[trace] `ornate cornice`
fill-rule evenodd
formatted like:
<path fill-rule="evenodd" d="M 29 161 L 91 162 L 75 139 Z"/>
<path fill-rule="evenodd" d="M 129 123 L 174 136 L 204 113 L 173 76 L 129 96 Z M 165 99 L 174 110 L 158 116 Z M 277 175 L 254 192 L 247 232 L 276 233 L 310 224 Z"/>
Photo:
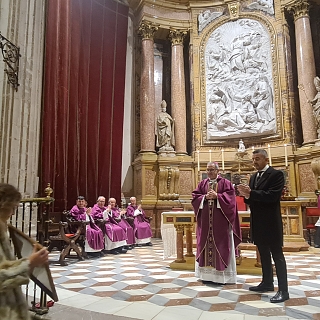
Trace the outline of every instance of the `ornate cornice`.
<path fill-rule="evenodd" d="M 294 15 L 294 20 L 297 20 L 298 18 L 305 17 L 309 17 L 309 9 L 310 5 L 307 0 L 300 0 L 296 1 L 287 6 L 287 10 Z"/>
<path fill-rule="evenodd" d="M 140 25 L 138 29 L 138 33 L 140 37 L 141 35 L 142 40 L 147 39 L 153 39 L 155 33 L 158 29 L 159 25 L 153 23 L 145 20 L 143 20 Z"/>
<path fill-rule="evenodd" d="M 187 35 L 187 31 L 185 30 L 170 29 L 168 37 L 172 43 L 172 45 L 178 45 L 183 44 L 183 40 L 186 35 Z"/>

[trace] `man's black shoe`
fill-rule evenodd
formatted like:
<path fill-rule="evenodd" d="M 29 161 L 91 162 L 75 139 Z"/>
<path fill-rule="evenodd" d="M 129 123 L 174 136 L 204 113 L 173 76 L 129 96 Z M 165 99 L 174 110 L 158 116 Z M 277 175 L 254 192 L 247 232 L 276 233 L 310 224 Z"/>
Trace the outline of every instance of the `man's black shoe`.
<path fill-rule="evenodd" d="M 154 245 L 150 242 L 149 242 L 144 245 L 148 246 L 152 246 Z"/>
<path fill-rule="evenodd" d="M 250 287 L 249 288 L 250 291 L 259 292 L 263 292 L 274 291 L 274 286 L 272 285 L 265 285 L 264 283 L 260 283 L 258 286 L 254 286 Z"/>
<path fill-rule="evenodd" d="M 120 253 L 127 253 L 127 249 L 124 247 L 120 247 L 122 248 L 116 248 L 118 249 Z"/>
<path fill-rule="evenodd" d="M 275 296 L 270 299 L 270 302 L 273 303 L 278 303 L 283 302 L 289 299 L 289 293 L 284 291 L 278 291 Z"/>

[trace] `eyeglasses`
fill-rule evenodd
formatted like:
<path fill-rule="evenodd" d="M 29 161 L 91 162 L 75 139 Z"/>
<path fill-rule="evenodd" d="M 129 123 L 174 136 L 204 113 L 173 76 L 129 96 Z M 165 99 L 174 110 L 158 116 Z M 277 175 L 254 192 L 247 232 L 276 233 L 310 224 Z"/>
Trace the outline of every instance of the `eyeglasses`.
<path fill-rule="evenodd" d="M 207 173 L 208 172 L 218 171 L 220 169 L 206 169 Z"/>

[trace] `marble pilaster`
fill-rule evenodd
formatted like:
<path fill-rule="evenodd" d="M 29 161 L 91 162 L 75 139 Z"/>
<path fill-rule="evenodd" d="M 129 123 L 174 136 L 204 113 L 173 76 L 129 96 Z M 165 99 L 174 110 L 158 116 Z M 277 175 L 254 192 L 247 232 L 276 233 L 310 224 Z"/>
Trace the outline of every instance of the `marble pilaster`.
<path fill-rule="evenodd" d="M 42 96 L 44 53 L 44 41 L 46 14 L 46 0 L 2 0 L 0 12 L 0 33 L 20 48 L 19 70 L 18 77 L 19 86 L 17 92 L 7 81 L 7 76 L 4 71 L 6 67 L 1 58 L 0 67 L 0 94 L 1 98 L 0 107 L 0 181 L 15 185 L 24 196 L 34 196 L 38 191 L 39 162 L 41 123 Z"/>
<path fill-rule="evenodd" d="M 299 97 L 301 117 L 302 122 L 303 142 L 305 144 L 310 144 L 317 138 L 316 125 L 312 107 L 308 100 L 310 100 L 315 96 L 316 92 L 313 81 L 316 74 L 314 55 L 309 15 L 309 3 L 305 0 L 299 0 L 288 7 L 289 12 L 292 12 L 294 16 L 295 27 L 296 47 L 297 60 L 298 78 Z"/>
<path fill-rule="evenodd" d="M 142 67 L 141 72 L 140 95 L 140 116 L 141 152 L 155 152 L 155 98 L 154 75 L 154 41 L 153 37 L 158 28 L 158 26 L 147 21 L 142 21 L 139 27 L 138 32 L 142 39 L 141 57 Z"/>
<path fill-rule="evenodd" d="M 187 33 L 187 31 L 171 29 L 169 33 L 169 38 L 172 44 L 172 51 L 171 74 L 171 104 L 172 116 L 175 122 L 175 149 L 177 154 L 186 154 L 186 108 L 185 85 L 184 63 L 183 46 L 183 40 Z"/>

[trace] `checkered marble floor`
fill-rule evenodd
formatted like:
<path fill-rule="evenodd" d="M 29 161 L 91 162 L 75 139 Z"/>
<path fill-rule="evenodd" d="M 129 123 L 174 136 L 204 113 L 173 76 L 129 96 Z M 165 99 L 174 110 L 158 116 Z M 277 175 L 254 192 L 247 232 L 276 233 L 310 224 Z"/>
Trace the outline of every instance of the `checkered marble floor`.
<path fill-rule="evenodd" d="M 52 263 L 50 267 L 60 301 L 50 308 L 50 314 L 52 318 L 62 320 L 61 312 L 55 313 L 55 308 L 66 306 L 85 312 L 95 312 L 96 316 L 91 315 L 92 319 L 100 319 L 99 315 L 108 315 L 107 319 L 138 319 L 173 320 L 240 319 L 280 319 L 320 319 L 320 249 L 311 248 L 313 251 L 286 254 L 288 273 L 290 300 L 279 304 L 272 304 L 268 301 L 274 293 L 261 294 L 248 291 L 248 286 L 259 284 L 261 277 L 254 275 L 238 275 L 236 284 L 230 285 L 204 284 L 195 277 L 193 272 L 187 271 L 173 271 L 167 267 L 174 259 L 163 260 L 163 250 L 162 241 L 158 239 L 153 239 L 153 247 L 138 247 L 120 255 L 108 255 L 104 257 L 81 261 L 75 259 L 68 260 L 68 266 L 62 266 Z M 243 251 L 243 257 L 255 257 L 255 251 Z M 53 252 L 50 256 L 50 261 L 58 260 L 59 252 Z"/>

